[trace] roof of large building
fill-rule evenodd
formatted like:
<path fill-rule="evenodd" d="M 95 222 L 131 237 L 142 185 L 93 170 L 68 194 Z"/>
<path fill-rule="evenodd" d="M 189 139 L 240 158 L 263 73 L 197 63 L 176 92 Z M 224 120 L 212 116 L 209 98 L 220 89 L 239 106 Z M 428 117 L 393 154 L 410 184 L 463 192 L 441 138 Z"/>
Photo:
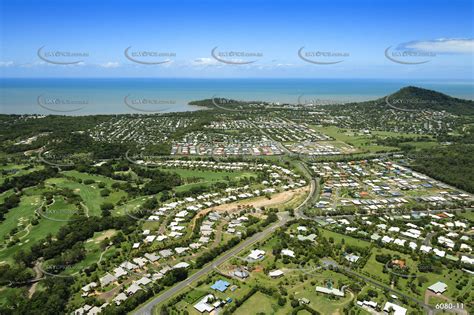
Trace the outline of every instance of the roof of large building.
<path fill-rule="evenodd" d="M 436 293 L 442 293 L 446 291 L 447 287 L 448 286 L 444 283 L 439 281 L 429 287 L 427 288 L 430 290 Z"/>

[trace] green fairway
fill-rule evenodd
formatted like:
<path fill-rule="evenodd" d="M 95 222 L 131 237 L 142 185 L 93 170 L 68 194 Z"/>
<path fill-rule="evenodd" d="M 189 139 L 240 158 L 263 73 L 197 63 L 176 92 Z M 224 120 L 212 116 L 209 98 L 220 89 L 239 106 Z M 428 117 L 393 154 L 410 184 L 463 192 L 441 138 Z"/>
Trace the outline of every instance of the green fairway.
<path fill-rule="evenodd" d="M 102 232 L 96 232 L 93 237 L 87 240 L 84 244 L 86 250 L 86 254 L 85 258 L 78 263 L 71 266 L 61 273 L 63 275 L 73 275 L 81 271 L 95 263 L 98 263 L 99 261 L 106 260 L 114 255 L 117 250 L 115 247 L 108 247 L 103 250 L 100 245 L 102 240 L 109 239 L 116 234 L 116 230 L 107 230 Z"/>
<path fill-rule="evenodd" d="M 50 234 L 54 235 L 58 232 L 61 226 L 67 224 L 67 218 L 78 211 L 74 205 L 66 203 L 62 197 L 56 197 L 54 203 L 50 206 L 47 209 L 39 219 L 37 225 L 31 225 L 30 222 L 35 216 L 35 210 L 41 206 L 42 202 L 40 197 L 36 195 L 23 197 L 19 207 L 10 210 L 5 221 L 0 226 L 0 234 L 4 238 L 14 226 L 19 226 L 19 231 L 17 235 L 19 242 L 10 247 L 3 247 L 0 251 L 0 260 L 11 261 L 13 255 L 17 250 L 21 249 L 25 250 L 31 247 L 32 244 Z"/>
<path fill-rule="evenodd" d="M 255 177 L 255 174 L 250 172 L 240 171 L 231 172 L 223 171 L 199 170 L 180 169 L 174 169 L 171 171 L 175 172 L 188 182 L 175 188 L 176 192 L 184 192 L 196 187 L 204 186 L 208 186 L 219 181 L 220 182 L 226 182 L 229 180 L 238 180 L 242 178 L 246 178 Z M 170 171 L 170 169 L 162 169 L 165 170 Z"/>
<path fill-rule="evenodd" d="M 3 241 L 8 233 L 15 227 L 22 223 L 26 224 L 25 227 L 29 222 L 34 215 L 34 211 L 41 205 L 42 201 L 40 196 L 25 196 L 21 198 L 20 205 L 16 208 L 12 209 L 5 215 L 5 219 L 0 225 L 0 239 Z M 0 251 L 0 256 L 2 255 L 2 251 Z"/>
<path fill-rule="evenodd" d="M 113 212 L 113 214 L 120 215 L 125 215 L 126 213 L 130 213 L 136 210 L 148 199 L 152 197 L 153 196 L 142 196 L 137 198 L 130 200 L 122 205 L 116 207 L 116 208 Z M 159 195 L 156 196 L 159 197 Z"/>
<path fill-rule="evenodd" d="M 194 177 L 201 178 L 205 181 L 221 180 L 228 178 L 233 179 L 237 178 L 237 179 L 245 177 L 251 177 L 255 176 L 252 172 L 237 171 L 233 172 L 225 171 L 198 170 L 190 169 L 163 169 L 161 170 L 171 171 L 176 173 L 185 179 Z"/>
<path fill-rule="evenodd" d="M 0 194 L 0 202 L 3 202 L 5 199 L 6 198 L 12 195 L 15 192 L 11 189 L 9 190 L 8 190 Z"/>
<path fill-rule="evenodd" d="M 106 184 L 106 185 L 110 185 L 114 183 L 115 181 L 114 179 L 107 177 L 99 175 L 92 174 L 75 171 L 64 171 L 63 174 L 67 176 L 70 176 L 83 180 L 91 179 L 97 182 L 102 182 Z"/>
<path fill-rule="evenodd" d="M 112 190 L 108 187 L 111 191 L 110 195 L 106 197 L 102 197 L 100 194 L 101 190 L 96 183 L 89 185 L 87 185 L 66 179 L 67 178 L 54 178 L 46 181 L 47 184 L 53 184 L 60 188 L 68 188 L 72 190 L 76 193 L 80 195 L 84 203 L 88 209 L 88 216 L 101 216 L 101 212 L 100 205 L 105 202 L 109 202 L 115 204 L 123 197 L 127 195 L 126 192 L 120 190 L 116 191 Z M 113 179 L 107 182 L 109 183 L 113 183 Z"/>

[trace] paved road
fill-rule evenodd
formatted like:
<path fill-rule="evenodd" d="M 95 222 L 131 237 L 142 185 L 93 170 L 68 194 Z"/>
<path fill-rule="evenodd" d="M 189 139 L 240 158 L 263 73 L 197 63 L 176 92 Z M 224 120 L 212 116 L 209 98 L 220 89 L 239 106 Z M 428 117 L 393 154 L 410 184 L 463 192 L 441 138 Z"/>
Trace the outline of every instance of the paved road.
<path fill-rule="evenodd" d="M 431 239 L 432 239 L 435 234 L 436 236 L 436 232 L 431 232 L 429 233 L 428 233 L 422 243 L 423 245 L 427 246 L 431 245 Z"/>
<path fill-rule="evenodd" d="M 312 219 L 311 218 L 304 214 L 304 208 L 307 204 L 308 202 L 312 200 L 316 192 L 316 181 L 312 176 L 305 163 L 301 161 L 301 166 L 303 170 L 307 173 L 307 178 L 311 178 L 310 183 L 310 192 L 307 197 L 303 202 L 302 204 L 295 208 L 295 215 L 297 218 L 310 219 Z"/>
<path fill-rule="evenodd" d="M 235 247 L 231 249 L 211 263 L 207 265 L 192 275 L 156 297 L 134 312 L 134 314 L 140 315 L 151 314 L 154 306 L 165 301 L 184 289 L 192 283 L 213 270 L 217 266 L 222 264 L 254 243 L 262 240 L 268 236 L 277 228 L 283 226 L 290 219 L 287 213 L 279 215 L 280 220 L 276 223 L 271 225 L 263 231 L 256 234 L 245 240 Z"/>
<path fill-rule="evenodd" d="M 271 225 L 261 232 L 258 233 L 245 240 L 235 247 L 226 252 L 210 264 L 207 265 L 189 277 L 157 296 L 132 313 L 139 315 L 152 314 L 153 308 L 157 305 L 167 300 L 188 286 L 193 282 L 210 272 L 216 267 L 222 264 L 246 248 L 255 243 L 264 239 L 272 233 L 275 229 L 284 225 L 288 222 L 289 218 L 288 213 L 280 213 L 278 222 Z M 306 218 L 302 210 L 307 203 L 311 200 L 316 190 L 316 183 L 314 179 L 310 183 L 310 192 L 303 202 L 299 206 L 295 208 L 296 217 Z M 306 165 L 302 163 L 303 168 L 307 171 Z"/>
<path fill-rule="evenodd" d="M 280 220 L 276 223 L 271 225 L 264 230 L 243 241 L 243 242 L 226 252 L 211 263 L 205 266 L 189 277 L 154 298 L 132 313 L 139 315 L 152 314 L 153 308 L 158 304 L 162 303 L 190 285 L 193 282 L 197 280 L 242 251 L 253 244 L 264 239 L 272 233 L 275 229 L 284 225 L 288 222 L 289 218 L 288 214 L 280 214 Z M 357 273 L 351 270 L 341 266 L 344 269 L 365 281 L 384 288 L 406 298 L 416 302 L 423 307 L 428 310 L 429 314 L 433 314 L 433 308 L 414 298 L 407 296 L 373 280 Z M 304 214 L 303 210 L 306 205 L 313 197 L 316 192 L 316 181 L 311 178 L 310 185 L 310 192 L 304 201 L 299 206 L 295 208 L 295 214 L 297 218 L 310 219 L 320 219 L 325 217 L 309 217 Z M 302 165 L 305 170 L 308 171 L 303 161 Z M 353 217 L 353 215 L 347 215 L 347 217 Z"/>
<path fill-rule="evenodd" d="M 365 276 L 358 273 L 354 271 L 349 268 L 339 265 L 338 266 L 338 267 L 355 276 L 360 278 L 366 282 L 370 282 L 371 284 L 387 290 L 394 293 L 399 296 L 401 296 L 418 304 L 424 308 L 428 311 L 428 314 L 433 314 L 434 308 L 431 306 L 426 304 L 422 301 L 398 291 L 397 291 L 393 289 L 389 286 L 381 283 L 377 281 Z"/>

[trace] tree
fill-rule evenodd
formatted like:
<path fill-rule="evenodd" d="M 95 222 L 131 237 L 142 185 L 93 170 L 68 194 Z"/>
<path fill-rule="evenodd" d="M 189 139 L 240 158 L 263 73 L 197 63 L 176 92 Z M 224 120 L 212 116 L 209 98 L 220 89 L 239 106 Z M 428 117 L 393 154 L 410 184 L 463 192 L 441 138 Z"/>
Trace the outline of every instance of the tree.
<path fill-rule="evenodd" d="M 111 211 L 114 207 L 115 206 L 111 203 L 103 203 L 100 207 L 102 212 L 102 216 L 106 217 L 110 216 L 111 212 Z"/>
<path fill-rule="evenodd" d="M 279 297 L 278 300 L 278 305 L 283 306 L 286 304 L 286 299 L 283 297 Z"/>

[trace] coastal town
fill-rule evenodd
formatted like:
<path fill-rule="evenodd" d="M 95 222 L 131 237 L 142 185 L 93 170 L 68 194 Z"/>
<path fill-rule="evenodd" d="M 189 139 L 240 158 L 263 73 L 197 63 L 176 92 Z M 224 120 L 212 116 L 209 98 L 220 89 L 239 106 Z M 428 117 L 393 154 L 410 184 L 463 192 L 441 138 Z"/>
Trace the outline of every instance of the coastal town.
<path fill-rule="evenodd" d="M 473 194 L 469 180 L 456 181 L 447 170 L 431 166 L 437 155 L 454 147 L 447 141 L 439 141 L 431 130 L 387 130 L 366 124 L 355 128 L 343 127 L 339 113 L 323 108 L 273 106 L 253 104 L 248 111 L 233 112 L 221 108 L 184 113 L 143 114 L 99 116 L 93 122 L 87 117 L 11 116 L 7 123 L 24 125 L 26 135 L 15 133 L 5 143 L 13 149 L 2 161 L 0 245 L 1 295 L 0 306 L 8 305 L 13 297 L 28 302 L 42 292 L 57 292 L 59 286 L 67 296 L 66 313 L 78 315 L 115 314 L 417 314 L 471 314 L 473 304 L 474 240 Z M 56 131 L 37 131 L 35 125 L 56 125 L 58 119 L 76 127 L 62 139 L 56 137 Z"/>
<path fill-rule="evenodd" d="M 0 315 L 474 315 L 474 0 L 431 1 L 317 0 L 239 1 L 147 0 L 0 0 Z"/>

